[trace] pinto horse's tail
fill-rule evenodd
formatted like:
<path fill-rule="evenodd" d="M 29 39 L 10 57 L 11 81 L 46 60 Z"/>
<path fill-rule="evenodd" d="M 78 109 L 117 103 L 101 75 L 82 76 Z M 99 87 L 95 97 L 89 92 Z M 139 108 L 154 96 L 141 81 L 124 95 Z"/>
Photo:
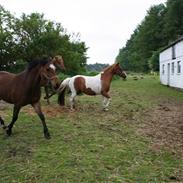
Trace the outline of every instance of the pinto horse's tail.
<path fill-rule="evenodd" d="M 70 78 L 66 78 L 65 81 L 64 79 L 59 88 L 58 100 L 58 104 L 60 105 L 63 106 L 65 105 L 65 91 L 67 87 L 69 84 Z"/>

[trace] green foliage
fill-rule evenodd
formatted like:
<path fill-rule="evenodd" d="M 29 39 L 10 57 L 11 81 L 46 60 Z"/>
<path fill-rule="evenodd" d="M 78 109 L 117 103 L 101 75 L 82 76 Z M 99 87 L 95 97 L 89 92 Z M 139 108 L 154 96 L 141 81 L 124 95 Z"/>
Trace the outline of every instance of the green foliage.
<path fill-rule="evenodd" d="M 159 51 L 154 51 L 151 57 L 148 61 L 148 65 L 150 70 L 153 71 L 159 71 L 159 55 L 160 51 L 158 50 Z"/>
<path fill-rule="evenodd" d="M 167 7 L 165 21 L 165 29 L 164 34 L 165 34 L 169 41 L 173 41 L 183 34 L 183 10 L 183 1 L 181 0 L 168 0 L 167 3 Z"/>
<path fill-rule="evenodd" d="M 156 5 L 151 7 L 147 12 L 147 14 L 144 19 L 141 23 L 135 30 L 131 37 L 127 42 L 125 47 L 120 49 L 118 55 L 116 59 L 123 65 L 125 69 L 137 72 L 146 72 L 150 70 L 157 71 L 159 62 L 157 58 L 158 54 L 158 50 L 167 45 L 171 41 L 175 39 L 182 34 L 183 26 L 183 0 L 167 0 L 166 6 L 163 4 Z"/>
<path fill-rule="evenodd" d="M 22 14 L 21 18 L 16 18 L 7 11 L 6 12 L 2 6 L 0 6 L 0 26 L 1 30 L 0 35 L 0 58 L 1 56 L 0 65 L 0 70 L 15 70 L 16 65 L 25 65 L 27 61 L 29 61 L 36 57 L 40 57 L 44 55 L 51 56 L 57 55 L 59 54 L 63 56 L 67 70 L 67 72 L 77 73 L 85 70 L 86 58 L 87 60 L 86 53 L 87 49 L 84 42 L 80 42 L 78 35 L 68 35 L 65 30 L 60 23 L 56 23 L 45 19 L 43 14 L 35 13 L 31 13 L 30 15 Z M 23 60 L 24 64 L 21 64 Z M 18 61 L 21 60 L 21 63 Z"/>
<path fill-rule="evenodd" d="M 89 76 L 94 76 L 100 73 L 96 71 L 88 71 L 87 74 Z"/>
<path fill-rule="evenodd" d="M 95 71 L 99 72 L 103 70 L 105 68 L 109 66 L 109 64 L 106 64 L 97 63 L 93 64 L 88 64 L 87 63 L 86 68 L 88 71 L 92 71 L 97 72 Z"/>
<path fill-rule="evenodd" d="M 15 18 L 9 13 L 11 12 L 6 11 L 1 5 L 0 7 L 0 70 L 3 70 L 7 68 L 11 68 L 14 64 L 14 59 L 18 58 L 17 57 L 16 52 L 16 46 L 15 39 L 13 36 L 13 30 L 14 22 Z"/>

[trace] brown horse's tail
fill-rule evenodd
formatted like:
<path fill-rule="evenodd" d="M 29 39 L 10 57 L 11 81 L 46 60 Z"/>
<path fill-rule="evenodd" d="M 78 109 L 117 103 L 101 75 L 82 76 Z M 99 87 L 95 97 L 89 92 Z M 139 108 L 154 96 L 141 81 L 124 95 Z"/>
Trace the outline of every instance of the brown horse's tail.
<path fill-rule="evenodd" d="M 70 79 L 71 78 L 66 78 L 61 84 L 59 89 L 58 100 L 58 104 L 62 106 L 66 105 L 65 104 L 65 91 L 68 85 L 69 85 Z"/>

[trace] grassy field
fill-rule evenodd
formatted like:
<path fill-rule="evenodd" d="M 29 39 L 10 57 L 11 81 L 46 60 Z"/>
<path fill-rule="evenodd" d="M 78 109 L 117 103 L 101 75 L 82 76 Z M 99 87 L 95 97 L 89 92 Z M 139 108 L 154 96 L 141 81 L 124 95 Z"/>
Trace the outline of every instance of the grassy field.
<path fill-rule="evenodd" d="M 183 158 L 181 148 L 176 143 L 180 142 L 183 138 L 171 141 L 164 143 L 163 139 L 170 136 L 161 136 L 165 130 L 160 131 L 158 136 L 154 136 L 157 130 L 164 128 L 158 126 L 158 120 L 164 119 L 173 112 L 172 118 L 168 118 L 170 127 L 175 118 L 179 115 L 178 120 L 182 114 L 178 110 L 183 105 L 183 92 L 179 91 L 160 85 L 157 77 L 145 76 L 145 78 L 136 81 L 130 78 L 126 81 L 116 80 L 112 82 L 111 91 L 112 100 L 108 111 L 104 112 L 101 108 L 101 96 L 93 97 L 82 95 L 77 98 L 77 107 L 76 111 L 72 112 L 67 107 L 61 108 L 56 104 L 56 95 L 52 99 L 50 107 L 42 100 L 43 111 L 46 117 L 48 127 L 52 136 L 51 140 L 44 140 L 42 132 L 41 122 L 30 107 L 25 107 L 21 112 L 18 120 L 13 130 L 13 136 L 7 137 L 2 129 L 0 129 L 0 183 L 13 183 L 18 182 L 27 183 L 31 182 L 35 183 L 57 183 L 102 182 L 145 183 L 183 182 Z M 6 124 L 10 121 L 12 113 L 11 106 L 1 107 L 0 114 L 5 120 Z M 158 129 L 153 131 L 152 123 Z"/>

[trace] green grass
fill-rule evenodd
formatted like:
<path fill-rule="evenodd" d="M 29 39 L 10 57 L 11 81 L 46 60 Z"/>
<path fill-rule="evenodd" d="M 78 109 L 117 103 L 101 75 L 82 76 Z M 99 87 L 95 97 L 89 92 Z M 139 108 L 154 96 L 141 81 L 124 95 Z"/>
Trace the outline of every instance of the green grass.
<path fill-rule="evenodd" d="M 163 101 L 169 100 L 183 102 L 183 92 L 177 91 L 159 84 L 158 78 L 146 76 L 145 79 L 134 81 L 131 77 L 125 82 L 118 80 L 112 81 L 111 92 L 112 100 L 108 112 L 101 111 L 101 96 L 91 97 L 83 95 L 77 98 L 77 110 L 74 112 L 65 109 L 56 115 L 46 115 L 47 122 L 52 138 L 51 140 L 44 140 L 42 132 L 42 127 L 40 121 L 36 115 L 30 114 L 25 109 L 21 112 L 11 137 L 7 137 L 0 128 L 0 182 L 4 183 L 21 182 L 55 183 L 84 182 L 111 182 L 134 183 L 155 183 L 170 182 L 169 177 L 175 175 L 183 169 L 183 161 L 177 154 L 167 150 L 163 150 L 156 152 L 149 148 L 150 144 L 150 139 L 137 133 L 140 124 L 143 123 L 143 114 L 149 111 Z M 9 107 L 0 113 L 5 118 L 6 124 L 11 118 L 11 109 Z M 49 108 L 54 111 L 58 109 L 55 96 L 52 100 L 52 103 Z M 46 102 L 42 101 L 43 106 L 46 106 Z"/>

